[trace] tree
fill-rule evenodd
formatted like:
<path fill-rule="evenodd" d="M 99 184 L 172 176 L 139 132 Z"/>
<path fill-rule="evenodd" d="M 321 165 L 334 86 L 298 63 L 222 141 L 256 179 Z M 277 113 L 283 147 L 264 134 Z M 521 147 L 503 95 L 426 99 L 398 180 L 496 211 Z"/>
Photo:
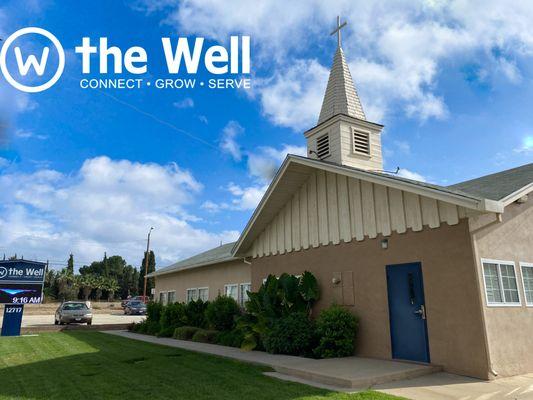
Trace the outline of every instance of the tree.
<path fill-rule="evenodd" d="M 79 282 L 73 274 L 69 273 L 69 271 L 65 268 L 59 273 L 57 277 L 58 289 L 58 296 L 62 301 L 74 299 L 78 299 L 77 298 L 79 287 Z"/>
<path fill-rule="evenodd" d="M 97 278 L 93 275 L 91 274 L 88 274 L 84 275 L 80 275 L 80 286 L 82 290 L 82 293 L 84 300 L 88 300 L 92 291 L 95 287 Z"/>
<path fill-rule="evenodd" d="M 106 289 L 106 281 L 104 277 L 103 276 L 99 276 L 95 278 L 94 288 L 96 289 L 95 298 L 97 302 L 101 299 L 103 291 L 104 290 Z"/>
<path fill-rule="evenodd" d="M 71 253 L 68 260 L 67 265 L 67 272 L 73 275 L 74 273 L 74 261 L 73 254 Z"/>
<path fill-rule="evenodd" d="M 139 280 L 139 290 L 142 295 L 144 288 L 145 265 L 146 259 L 146 252 L 145 252 L 140 269 Z M 156 264 L 155 263 L 155 258 L 154 251 L 150 250 L 148 261 L 148 273 L 154 272 Z M 154 286 L 154 278 L 148 278 L 147 283 L 146 295 L 150 297 L 151 290 Z"/>
<path fill-rule="evenodd" d="M 106 278 L 105 281 L 105 288 L 108 292 L 108 301 L 113 301 L 115 292 L 119 290 L 121 288 L 116 280 L 117 279 L 110 278 Z"/>

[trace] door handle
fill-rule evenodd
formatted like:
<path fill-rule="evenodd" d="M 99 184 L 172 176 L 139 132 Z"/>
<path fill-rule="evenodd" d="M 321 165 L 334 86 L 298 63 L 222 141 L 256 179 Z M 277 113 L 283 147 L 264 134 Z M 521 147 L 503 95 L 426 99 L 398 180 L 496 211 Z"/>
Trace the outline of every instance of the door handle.
<path fill-rule="evenodd" d="M 415 311 L 414 310 L 414 314 L 420 315 L 421 319 L 425 320 L 426 318 L 425 306 L 422 304 L 421 306 L 420 304 L 420 309 Z"/>

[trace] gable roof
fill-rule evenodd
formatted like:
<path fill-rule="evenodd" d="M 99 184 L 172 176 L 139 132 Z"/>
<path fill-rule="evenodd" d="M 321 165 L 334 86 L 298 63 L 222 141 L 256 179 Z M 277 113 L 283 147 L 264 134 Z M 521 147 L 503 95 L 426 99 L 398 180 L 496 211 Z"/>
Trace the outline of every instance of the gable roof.
<path fill-rule="evenodd" d="M 492 174 L 448 186 L 452 190 L 458 190 L 476 196 L 501 201 L 510 200 L 513 194 L 520 194 L 523 189 L 525 195 L 528 187 L 533 191 L 533 162 L 526 165 Z"/>
<path fill-rule="evenodd" d="M 210 265 L 220 263 L 232 261 L 239 258 L 232 256 L 232 249 L 236 242 L 231 242 L 206 251 L 158 270 L 147 275 L 147 277 L 152 277 L 181 271 Z"/>
<path fill-rule="evenodd" d="M 344 114 L 359 119 L 366 120 L 366 118 L 343 52 L 342 48 L 338 47 L 334 57 L 333 64 L 330 73 L 318 121 L 319 124 L 338 114 Z"/>
<path fill-rule="evenodd" d="M 309 177 L 314 170 L 319 169 L 390 187 L 439 200 L 481 212 L 503 212 L 503 205 L 499 202 L 455 189 L 408 179 L 380 172 L 370 171 L 338 164 L 321 160 L 292 155 L 288 155 L 267 190 L 242 233 L 233 250 L 233 254 L 243 254 L 250 247 L 254 240 L 289 200 L 293 194 Z"/>

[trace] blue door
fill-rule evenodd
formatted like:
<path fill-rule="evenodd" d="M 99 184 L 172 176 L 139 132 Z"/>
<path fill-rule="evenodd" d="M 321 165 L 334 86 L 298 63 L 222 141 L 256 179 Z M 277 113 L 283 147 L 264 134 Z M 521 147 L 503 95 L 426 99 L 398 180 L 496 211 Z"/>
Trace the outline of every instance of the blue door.
<path fill-rule="evenodd" d="M 410 263 L 398 265 L 388 265 L 386 269 L 389 309 L 392 352 L 392 358 L 424 362 L 430 362 L 425 307 L 421 263 Z"/>

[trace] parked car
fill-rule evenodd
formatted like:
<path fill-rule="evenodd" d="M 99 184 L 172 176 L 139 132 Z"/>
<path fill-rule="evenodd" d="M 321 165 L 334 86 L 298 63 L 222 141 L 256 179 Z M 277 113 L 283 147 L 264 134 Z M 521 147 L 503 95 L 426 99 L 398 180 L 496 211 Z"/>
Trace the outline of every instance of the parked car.
<path fill-rule="evenodd" d="M 121 301 L 121 304 L 122 308 L 125 308 L 126 304 L 131 301 L 140 301 L 146 303 L 148 302 L 148 296 L 134 296 Z"/>
<path fill-rule="evenodd" d="M 54 321 L 55 325 L 60 325 L 72 323 L 87 323 L 87 325 L 91 325 L 93 316 L 91 308 L 85 302 L 73 301 L 69 301 L 61 304 L 58 308 L 55 313 L 55 319 Z"/>
<path fill-rule="evenodd" d="M 146 314 L 147 309 L 146 304 L 142 301 L 136 300 L 134 301 L 129 301 L 126 305 L 124 309 L 124 313 L 132 315 L 133 314 Z"/>

